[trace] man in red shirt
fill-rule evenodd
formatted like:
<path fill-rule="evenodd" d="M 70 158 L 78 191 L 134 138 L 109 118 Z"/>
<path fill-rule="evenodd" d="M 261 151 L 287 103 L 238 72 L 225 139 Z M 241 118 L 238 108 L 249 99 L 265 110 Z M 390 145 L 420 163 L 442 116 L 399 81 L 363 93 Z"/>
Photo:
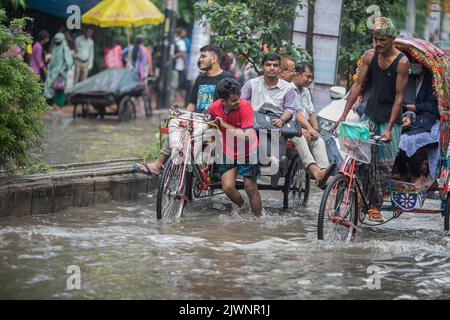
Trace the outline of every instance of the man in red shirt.
<path fill-rule="evenodd" d="M 234 79 L 225 78 L 218 83 L 216 89 L 219 99 L 209 106 L 208 110 L 210 114 L 220 125 L 220 129 L 222 136 L 222 143 L 224 154 L 224 163 L 219 165 L 219 170 L 221 177 L 222 187 L 224 191 L 240 212 L 245 210 L 246 205 L 241 195 L 235 186 L 237 172 L 243 177 L 244 183 L 244 188 L 249 198 L 250 206 L 255 216 L 261 216 L 262 210 L 262 204 L 256 181 L 259 175 L 259 166 L 257 162 L 257 139 L 256 132 L 253 128 L 253 109 L 248 101 L 240 98 L 240 84 Z"/>

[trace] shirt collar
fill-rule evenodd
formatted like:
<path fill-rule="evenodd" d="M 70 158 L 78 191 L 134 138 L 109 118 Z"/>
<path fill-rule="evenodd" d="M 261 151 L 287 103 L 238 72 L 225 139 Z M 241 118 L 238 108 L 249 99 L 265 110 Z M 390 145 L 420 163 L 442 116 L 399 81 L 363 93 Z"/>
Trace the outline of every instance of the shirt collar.
<path fill-rule="evenodd" d="M 270 89 L 274 89 L 276 88 L 281 89 L 280 82 L 281 82 L 280 80 L 282 79 L 278 78 L 277 84 L 272 87 L 269 87 L 265 81 L 264 75 L 261 76 L 263 84 L 267 89 L 272 90 Z"/>

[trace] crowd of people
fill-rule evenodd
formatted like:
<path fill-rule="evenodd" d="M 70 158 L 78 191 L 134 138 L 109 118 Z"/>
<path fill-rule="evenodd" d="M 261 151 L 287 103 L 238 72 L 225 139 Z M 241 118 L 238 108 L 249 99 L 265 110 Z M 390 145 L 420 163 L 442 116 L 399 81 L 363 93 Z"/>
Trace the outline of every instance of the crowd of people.
<path fill-rule="evenodd" d="M 293 119 L 302 126 L 297 136 L 291 139 L 304 166 L 320 188 L 324 189 L 332 177 L 336 164 L 327 152 L 327 146 L 320 132 L 315 108 L 308 87 L 313 81 L 314 68 L 309 62 L 296 61 L 291 57 L 271 53 L 265 54 L 261 62 L 262 74 L 242 82 L 241 75 L 232 71 L 233 59 L 223 57 L 221 49 L 211 44 L 201 48 L 198 63 L 200 73 L 195 82 L 186 105 L 188 111 L 203 112 L 206 108 L 219 125 L 222 139 L 224 161 L 218 164 L 223 190 L 230 200 L 235 211 L 246 212 L 250 208 L 257 217 L 264 213 L 256 179 L 260 176 L 260 164 L 249 161 L 260 146 L 251 142 L 259 139 L 254 129 L 257 125 L 257 113 L 263 112 L 274 116 L 271 121 L 273 128 L 280 128 Z M 358 76 L 349 93 L 344 112 L 332 129 L 336 129 L 346 118 L 351 108 L 356 108 L 356 103 L 365 86 L 370 86 L 370 93 L 360 119 L 367 122 L 372 133 L 380 136 L 384 143 L 383 148 L 374 150 L 369 168 L 371 181 L 368 192 L 369 207 L 368 220 L 379 222 L 384 221 L 380 211 L 383 201 L 384 193 L 393 174 L 401 174 L 403 181 L 411 181 L 419 188 L 424 187 L 436 173 L 437 161 L 439 157 L 439 114 L 431 83 L 431 75 L 421 67 L 420 63 L 392 46 L 396 33 L 393 23 L 385 17 L 375 18 L 373 38 L 375 47 L 365 53 Z M 177 122 L 173 120 L 169 123 L 169 140 L 163 147 L 157 161 L 134 166 L 137 170 L 147 174 L 159 175 L 163 170 L 165 162 L 171 154 L 177 154 L 179 146 L 170 138 L 179 130 Z M 227 145 L 227 137 L 230 130 L 234 136 L 247 139 L 247 148 L 240 154 L 235 147 Z M 245 190 L 248 196 L 249 204 L 242 198 L 235 185 L 237 173 L 243 177 Z M 428 153 L 428 160 L 424 162 L 417 156 L 420 151 Z M 278 162 L 285 154 L 280 151 Z M 410 94 L 410 101 L 405 97 Z M 412 90 L 406 90 L 408 85 Z"/>
<path fill-rule="evenodd" d="M 45 93 L 48 99 L 48 103 L 54 106 L 53 113 L 62 114 L 62 108 L 65 104 L 65 90 L 71 86 L 86 79 L 93 67 L 94 61 L 94 42 L 92 38 L 94 30 L 88 27 L 82 31 L 74 40 L 70 31 L 63 28 L 53 36 L 51 40 L 48 32 L 43 30 L 38 33 L 36 40 L 29 51 L 24 57 L 35 74 L 39 76 L 42 82 L 45 83 Z M 46 47 L 50 41 L 50 47 Z"/>
<path fill-rule="evenodd" d="M 272 121 L 273 128 L 281 128 L 292 119 L 301 125 L 300 133 L 292 141 L 304 166 L 320 188 L 324 189 L 335 169 L 336 165 L 327 152 L 327 146 L 320 133 L 314 105 L 308 87 L 313 82 L 314 70 L 310 63 L 274 53 L 265 54 L 261 62 L 261 75 L 247 66 L 240 66 L 231 54 L 223 54 L 219 46 L 207 45 L 201 48 L 197 65 L 200 73 L 192 85 L 187 78 L 190 55 L 190 40 L 185 29 L 179 27 L 175 33 L 174 45 L 171 50 L 172 72 L 168 90 L 175 100 L 182 101 L 188 111 L 201 112 L 206 109 L 216 118 L 222 130 L 232 130 L 237 135 L 247 135 L 254 128 L 256 112 L 265 112 L 276 116 Z M 371 92 L 361 115 L 363 121 L 368 121 L 370 130 L 387 142 L 385 147 L 371 158 L 377 171 L 371 173 L 372 182 L 369 189 L 369 221 L 383 221 L 380 211 L 383 200 L 383 192 L 393 172 L 401 175 L 404 180 L 410 179 L 419 187 L 425 185 L 423 165 L 417 156 L 420 148 L 428 153 L 427 171 L 434 174 L 437 165 L 439 128 L 437 102 L 432 93 L 430 73 L 420 68 L 420 63 L 394 47 L 395 28 L 390 20 L 379 16 L 375 19 L 373 41 L 375 47 L 365 52 L 358 76 L 349 93 L 344 113 L 334 126 L 333 130 L 345 119 L 366 85 L 366 80 L 370 78 Z M 49 102 L 58 108 L 65 105 L 64 93 L 67 87 L 86 79 L 93 67 L 94 59 L 93 29 L 88 27 L 75 38 L 66 30 L 57 33 L 51 40 L 48 32 L 40 31 L 27 60 L 30 67 L 45 83 L 45 91 L 49 98 Z M 223 149 L 233 164 L 221 165 L 220 170 L 223 188 L 239 212 L 250 206 L 255 216 L 260 216 L 262 212 L 261 200 L 256 182 L 259 175 L 259 165 L 248 163 L 249 152 L 245 154 L 245 164 L 235 162 L 239 156 Z M 148 77 L 158 77 L 160 72 L 158 63 L 161 52 L 145 46 L 143 35 L 137 35 L 130 46 L 123 48 L 116 37 L 112 38 L 110 47 L 104 50 L 104 68 L 120 68 L 128 66 L 133 69 L 144 84 Z M 159 175 L 173 150 L 169 139 L 154 162 L 136 165 L 137 170 L 149 174 Z M 249 205 L 241 198 L 234 185 L 237 172 L 244 177 L 244 185 L 250 201 Z M 412 100 L 405 103 L 408 83 L 413 84 Z M 173 121 L 169 126 L 172 132 L 177 131 L 177 124 Z M 279 158 L 271 161 L 281 161 L 283 156 L 282 150 Z M 50 50 L 43 50 L 50 41 Z"/>

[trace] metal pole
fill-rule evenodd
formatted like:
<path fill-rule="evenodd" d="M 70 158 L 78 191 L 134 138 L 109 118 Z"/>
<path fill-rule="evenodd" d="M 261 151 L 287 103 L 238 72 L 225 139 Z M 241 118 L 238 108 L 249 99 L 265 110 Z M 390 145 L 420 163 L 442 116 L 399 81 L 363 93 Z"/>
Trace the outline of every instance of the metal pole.
<path fill-rule="evenodd" d="M 408 0 L 407 6 L 408 16 L 407 14 L 405 28 L 409 36 L 413 36 L 415 32 L 416 9 L 416 4 L 415 0 Z"/>
<path fill-rule="evenodd" d="M 159 90 L 158 100 L 158 104 L 160 107 L 167 108 L 170 106 L 171 98 L 168 94 L 168 88 L 170 84 L 171 79 L 172 67 L 172 60 L 170 59 L 171 53 L 171 46 L 173 42 L 173 38 L 176 25 L 175 12 L 177 5 L 177 0 L 166 0 L 165 19 L 164 26 L 163 53 L 161 67 L 161 78 Z"/>

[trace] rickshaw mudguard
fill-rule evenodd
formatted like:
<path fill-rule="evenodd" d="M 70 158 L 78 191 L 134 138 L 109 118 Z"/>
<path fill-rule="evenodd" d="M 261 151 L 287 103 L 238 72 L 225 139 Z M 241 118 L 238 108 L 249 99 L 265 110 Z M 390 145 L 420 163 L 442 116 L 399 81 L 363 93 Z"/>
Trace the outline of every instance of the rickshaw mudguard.
<path fill-rule="evenodd" d="M 405 211 L 409 211 L 422 207 L 427 197 L 427 189 L 421 189 L 417 190 L 414 184 L 401 181 L 391 180 L 389 182 L 389 188 L 390 198 L 393 205 Z"/>

